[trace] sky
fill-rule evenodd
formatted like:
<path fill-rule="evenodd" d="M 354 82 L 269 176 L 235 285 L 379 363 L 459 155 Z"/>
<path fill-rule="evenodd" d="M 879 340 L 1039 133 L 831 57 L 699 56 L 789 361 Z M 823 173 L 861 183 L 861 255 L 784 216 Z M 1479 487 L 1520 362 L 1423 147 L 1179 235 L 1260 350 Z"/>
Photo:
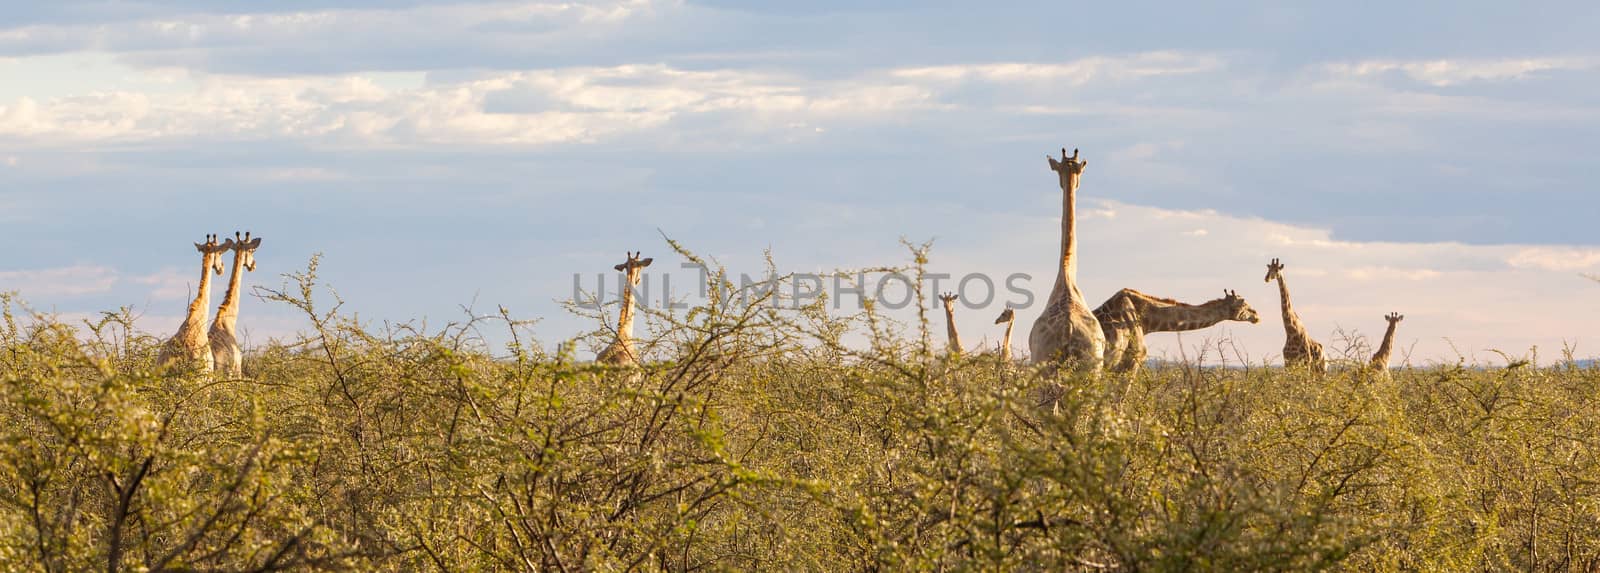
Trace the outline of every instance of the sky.
<path fill-rule="evenodd" d="M 1003 7 L 932 1 L 766 3 L 626 0 L 597 2 L 302 0 L 0 1 L 0 291 L 15 291 L 34 308 L 72 319 L 131 305 L 153 333 L 175 329 L 198 279 L 193 241 L 246 229 L 265 239 L 246 285 L 275 287 L 320 252 L 321 276 L 364 321 L 446 321 L 505 305 L 549 345 L 598 326 L 563 309 L 575 282 L 589 288 L 630 250 L 657 257 L 650 276 L 693 283 L 663 240 L 666 235 L 740 273 L 761 274 L 768 249 L 783 272 L 904 264 L 902 241 L 934 241 L 929 270 L 958 277 L 1026 275 L 1027 297 L 1004 291 L 987 305 L 960 306 L 956 320 L 969 347 L 996 342 L 1001 304 L 1018 304 L 1019 352 L 1054 278 L 1061 193 L 1043 155 L 1078 147 L 1089 162 L 1080 191 L 1080 286 L 1093 306 L 1123 287 L 1199 303 L 1233 288 L 1263 314 L 1263 322 L 1148 337 L 1154 356 L 1175 356 L 1208 339 L 1231 338 L 1255 361 L 1275 361 L 1283 343 L 1276 288 L 1262 281 L 1268 260 L 1282 258 L 1300 316 L 1314 337 L 1335 348 L 1344 335 L 1381 336 L 1385 313 L 1402 312 L 1397 355 L 1418 365 L 1538 351 L 1546 363 L 1568 345 L 1581 357 L 1600 356 L 1600 283 L 1584 276 L 1600 273 L 1600 161 L 1600 5 L 1584 2 L 1342 3 L 1308 7 L 1282 3 L 1012 2 Z M 239 324 L 255 344 L 306 327 L 290 309 L 247 297 Z"/>

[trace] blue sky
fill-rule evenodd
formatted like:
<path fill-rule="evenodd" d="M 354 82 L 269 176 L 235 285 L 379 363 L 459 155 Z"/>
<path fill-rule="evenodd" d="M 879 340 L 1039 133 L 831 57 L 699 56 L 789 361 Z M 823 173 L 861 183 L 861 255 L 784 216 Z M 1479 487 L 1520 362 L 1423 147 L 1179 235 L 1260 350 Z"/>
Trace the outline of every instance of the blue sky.
<path fill-rule="evenodd" d="M 663 232 L 739 271 L 757 273 L 767 247 L 786 271 L 900 263 L 899 239 L 933 240 L 936 272 L 1030 273 L 1042 297 L 1052 275 L 1059 190 L 1041 155 L 1076 146 L 1091 160 L 1083 185 L 1083 287 L 1094 303 L 1123 287 L 1199 302 L 1237 288 L 1267 319 L 1184 338 L 1231 335 L 1263 359 L 1282 347 L 1275 291 L 1259 281 L 1268 258 L 1283 257 L 1304 320 L 1325 343 L 1339 330 L 1380 333 L 1386 311 L 1406 313 L 1400 337 L 1420 361 L 1539 346 L 1546 357 L 1573 341 L 1582 356 L 1600 353 L 1600 285 L 1580 276 L 1600 272 L 1597 178 L 1600 136 L 1600 8 L 1590 3 L 1347 3 L 1308 8 L 1267 1 L 1212 4 L 1017 2 L 1000 9 L 953 2 L 530 2 L 222 1 L 7 2 L 0 28 L 0 242 L 0 290 L 19 290 L 34 306 L 74 316 L 123 305 L 139 307 L 151 331 L 175 326 L 195 277 L 192 243 L 205 233 L 249 229 L 266 238 L 250 283 L 273 285 L 317 251 L 325 254 L 324 276 L 364 318 L 451 320 L 467 302 L 543 319 L 537 332 L 550 343 L 592 326 L 560 311 L 574 273 L 605 272 L 629 249 L 664 256 Z M 262 339 L 299 328 L 291 314 L 249 299 L 240 325 Z M 969 344 L 989 335 L 997 308 L 964 311 L 960 322 Z M 1156 352 L 1176 352 L 1176 335 L 1151 336 Z M 1038 309 L 1018 312 L 1025 330 Z"/>

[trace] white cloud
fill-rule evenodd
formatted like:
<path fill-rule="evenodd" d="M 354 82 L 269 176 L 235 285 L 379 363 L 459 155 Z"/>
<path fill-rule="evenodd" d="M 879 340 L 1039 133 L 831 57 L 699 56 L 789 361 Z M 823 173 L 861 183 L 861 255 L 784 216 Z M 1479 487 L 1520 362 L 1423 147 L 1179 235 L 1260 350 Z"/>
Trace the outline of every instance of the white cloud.
<path fill-rule="evenodd" d="M 359 45 L 377 39 L 407 38 L 429 43 L 434 38 L 459 41 L 464 44 L 493 40 L 496 36 L 515 35 L 530 43 L 553 41 L 579 34 L 602 32 L 628 20 L 661 9 L 673 9 L 679 3 L 637 0 L 587 2 L 537 2 L 517 1 L 415 6 L 392 9 L 344 9 L 271 13 L 195 13 L 171 15 L 157 19 L 78 24 L 46 24 L 0 29 L 0 53 L 55 53 L 81 51 L 127 52 L 156 52 L 186 49 L 220 49 L 235 50 L 269 48 L 292 43 L 330 47 Z"/>
<path fill-rule="evenodd" d="M 775 131 L 796 123 L 812 124 L 846 117 L 866 119 L 908 112 L 932 105 L 933 93 L 918 86 L 853 82 L 808 82 L 801 78 L 745 71 L 685 71 L 661 65 L 506 72 L 457 83 L 392 87 L 362 76 L 267 78 L 195 75 L 188 78 L 190 89 L 158 93 L 108 91 L 38 100 L 27 96 L 0 106 L 0 136 L 55 143 L 116 142 L 204 138 L 243 139 L 303 139 L 371 145 L 535 145 L 596 142 L 613 136 L 658 128 L 679 117 L 697 116 L 723 120 L 725 129 L 746 132 Z M 810 133 L 824 132 L 818 125 Z"/>
<path fill-rule="evenodd" d="M 1135 79 L 1153 76 L 1194 74 L 1221 70 L 1224 66 L 1223 58 L 1215 55 L 1162 51 L 1142 53 L 1129 56 L 1096 56 L 1059 63 L 1034 63 L 1012 62 L 929 66 L 894 70 L 891 75 L 899 78 L 922 81 L 947 82 L 974 81 L 995 83 L 1042 82 L 1071 85 L 1082 85 L 1097 81 Z"/>
<path fill-rule="evenodd" d="M 1592 67 L 1592 62 L 1585 58 L 1525 58 L 1527 59 L 1405 60 L 1372 60 L 1326 64 L 1323 69 L 1332 75 L 1346 77 L 1368 77 L 1397 72 L 1419 82 L 1438 87 L 1447 87 L 1475 81 L 1502 81 L 1523 80 L 1542 72 L 1583 70 Z"/>
<path fill-rule="evenodd" d="M 1556 247 L 1528 247 L 1517 251 L 1510 256 L 1508 262 L 1512 267 L 1560 272 L 1573 272 L 1600 269 L 1600 248 Z"/>
<path fill-rule="evenodd" d="M 65 267 L 43 269 L 0 271 L 0 291 L 18 291 L 25 299 L 30 296 L 47 297 L 75 297 L 110 292 L 119 279 L 117 271 L 109 267 L 93 265 L 76 265 Z"/>
<path fill-rule="evenodd" d="M 129 282 L 147 287 L 146 298 L 159 301 L 178 300 L 187 300 L 194 295 L 196 282 L 199 278 L 189 274 L 183 273 L 174 268 L 165 268 L 160 271 L 145 275 L 130 277 Z"/>

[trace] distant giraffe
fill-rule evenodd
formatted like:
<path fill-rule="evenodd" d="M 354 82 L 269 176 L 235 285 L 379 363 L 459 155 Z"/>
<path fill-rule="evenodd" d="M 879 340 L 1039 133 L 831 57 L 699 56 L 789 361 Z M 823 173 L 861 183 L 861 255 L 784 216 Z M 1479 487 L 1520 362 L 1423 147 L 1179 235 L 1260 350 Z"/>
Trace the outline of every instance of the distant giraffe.
<path fill-rule="evenodd" d="M 1058 275 L 1043 312 L 1030 329 L 1029 342 L 1031 360 L 1037 363 L 1052 364 L 1067 363 L 1092 373 L 1101 369 L 1106 342 L 1103 331 L 1076 284 L 1077 257 L 1077 238 L 1075 232 L 1075 202 L 1080 177 L 1087 161 L 1080 160 L 1077 149 L 1070 158 L 1063 147 L 1061 161 L 1049 156 L 1049 167 L 1057 173 L 1063 197 L 1061 242 Z"/>
<path fill-rule="evenodd" d="M 232 248 L 232 239 L 218 245 L 216 235 L 207 235 L 206 242 L 193 245 L 202 256 L 202 273 L 195 298 L 189 305 L 185 319 L 175 334 L 164 343 L 158 355 L 158 364 L 164 367 L 175 366 L 181 361 L 183 369 L 194 369 L 204 372 L 212 372 L 214 361 L 205 324 L 209 307 L 212 274 L 220 275 L 223 269 L 221 254 Z"/>
<path fill-rule="evenodd" d="M 1114 295 L 1094 311 L 1105 332 L 1107 343 L 1105 366 L 1110 371 L 1137 373 L 1147 353 L 1142 337 L 1151 332 L 1177 332 L 1203 329 L 1227 320 L 1257 323 L 1261 320 L 1256 311 L 1233 291 L 1224 291 L 1224 297 L 1198 305 L 1185 304 L 1175 300 L 1150 296 L 1126 287 Z"/>
<path fill-rule="evenodd" d="M 653 258 L 639 259 L 640 253 L 629 252 L 624 263 L 616 265 L 614 269 L 625 274 L 625 283 L 622 288 L 617 331 L 615 341 L 597 355 L 596 362 L 617 365 L 628 365 L 637 364 L 639 360 L 632 336 L 634 312 L 634 289 L 640 282 L 642 269 L 652 264 Z"/>
<path fill-rule="evenodd" d="M 964 348 L 960 340 L 954 320 L 954 314 L 955 304 L 958 299 L 957 295 L 950 293 L 944 293 L 938 297 L 943 303 L 947 325 L 947 330 L 948 344 L 947 353 L 951 356 L 958 356 L 962 354 Z"/>
<path fill-rule="evenodd" d="M 1384 337 L 1379 347 L 1371 359 L 1369 367 L 1373 370 L 1387 373 L 1398 323 L 1402 321 L 1404 317 L 1397 313 L 1392 312 L 1385 316 L 1387 327 Z"/>
<path fill-rule="evenodd" d="M 1008 363 L 1012 360 L 1012 351 L 1011 346 L 1012 336 L 1015 320 L 1015 313 L 1013 309 L 1008 307 L 997 318 L 994 323 L 998 325 L 1004 323 L 1006 326 L 999 353 L 1001 360 Z"/>
<path fill-rule="evenodd" d="M 1275 258 L 1269 263 L 1264 282 L 1271 282 L 1277 280 L 1281 296 L 1283 324 L 1286 331 L 1286 340 L 1283 352 L 1285 367 L 1304 366 L 1316 371 L 1327 371 L 1327 365 L 1322 344 L 1311 338 L 1292 307 L 1289 292 L 1282 274 L 1284 266 L 1279 259 Z"/>
<path fill-rule="evenodd" d="M 252 239 L 248 231 L 242 237 L 236 231 L 236 238 L 229 242 L 234 253 L 229 285 L 208 334 L 210 347 L 216 370 L 234 378 L 242 377 L 242 355 L 237 336 L 237 322 L 243 273 L 255 269 L 254 251 L 260 246 L 261 238 Z"/>

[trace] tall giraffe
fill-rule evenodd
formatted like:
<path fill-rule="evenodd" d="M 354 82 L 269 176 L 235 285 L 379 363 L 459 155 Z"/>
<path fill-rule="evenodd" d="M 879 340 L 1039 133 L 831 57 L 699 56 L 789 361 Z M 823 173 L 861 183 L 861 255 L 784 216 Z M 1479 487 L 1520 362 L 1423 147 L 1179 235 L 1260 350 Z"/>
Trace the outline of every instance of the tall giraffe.
<path fill-rule="evenodd" d="M 175 334 L 164 343 L 158 355 L 158 364 L 166 368 L 182 361 L 185 369 L 194 368 L 206 373 L 212 371 L 214 362 L 205 325 L 209 306 L 212 274 L 220 275 L 223 269 L 222 254 L 232 248 L 232 239 L 218 245 L 216 235 L 207 234 L 205 243 L 196 243 L 195 247 L 202 255 L 202 273 L 196 297 L 189 305 L 185 319 Z"/>
<path fill-rule="evenodd" d="M 1191 331 L 1209 327 L 1224 321 L 1261 322 L 1258 313 L 1233 291 L 1224 290 L 1224 297 L 1196 305 L 1187 304 L 1171 299 L 1154 297 L 1126 287 L 1114 295 L 1094 311 L 1105 332 L 1107 343 L 1105 366 L 1109 371 L 1137 373 L 1147 353 L 1143 338 L 1147 333 Z"/>
<path fill-rule="evenodd" d="M 1011 340 L 1015 321 L 1015 313 L 1013 309 L 1008 307 L 997 318 L 994 323 L 998 325 L 1003 323 L 1006 325 L 999 355 L 1002 361 L 1009 363 L 1012 358 Z"/>
<path fill-rule="evenodd" d="M 1397 328 L 1397 324 L 1403 320 L 1403 315 L 1392 312 L 1384 317 L 1388 324 L 1383 340 L 1371 360 L 1369 367 L 1374 370 L 1387 373 L 1390 359 L 1392 352 L 1394 339 Z"/>
<path fill-rule="evenodd" d="M 1106 340 L 1099 323 L 1076 285 L 1077 255 L 1077 238 L 1075 232 L 1075 200 L 1081 174 L 1086 164 L 1075 149 L 1070 158 L 1063 147 L 1061 161 L 1049 156 L 1049 165 L 1058 175 L 1063 197 L 1062 231 L 1058 275 L 1044 310 L 1030 329 L 1029 342 L 1031 360 L 1037 363 L 1066 363 L 1091 372 L 1098 371 L 1102 365 Z"/>
<path fill-rule="evenodd" d="M 947 338 L 948 336 L 947 353 L 951 356 L 958 356 L 962 354 L 964 348 L 960 340 L 954 320 L 954 314 L 955 304 L 958 299 L 957 295 L 950 293 L 944 293 L 938 297 L 943 303 L 947 325 Z"/>
<path fill-rule="evenodd" d="M 596 362 L 615 365 L 630 365 L 638 363 L 638 356 L 635 349 L 632 335 L 634 314 L 634 289 L 640 282 L 642 269 L 650 265 L 654 258 L 639 259 L 640 253 L 629 252 L 624 263 L 616 265 L 614 269 L 625 274 L 626 283 L 621 290 L 621 304 L 616 339 L 596 356 Z"/>
<path fill-rule="evenodd" d="M 243 273 L 255 269 L 254 251 L 260 246 L 261 238 L 252 239 L 248 231 L 241 236 L 237 231 L 234 240 L 229 241 L 234 254 L 229 283 L 225 295 L 209 331 L 209 343 L 216 370 L 235 378 L 242 376 L 242 355 L 237 336 L 237 322 Z"/>
<path fill-rule="evenodd" d="M 1275 258 L 1269 263 L 1264 282 L 1271 282 L 1277 280 L 1281 296 L 1283 324 L 1286 331 L 1286 340 L 1283 350 L 1283 357 L 1286 367 L 1305 366 L 1315 371 L 1325 372 L 1327 368 L 1323 345 L 1311 338 L 1292 307 L 1289 292 L 1282 274 L 1284 266 L 1279 259 Z"/>

